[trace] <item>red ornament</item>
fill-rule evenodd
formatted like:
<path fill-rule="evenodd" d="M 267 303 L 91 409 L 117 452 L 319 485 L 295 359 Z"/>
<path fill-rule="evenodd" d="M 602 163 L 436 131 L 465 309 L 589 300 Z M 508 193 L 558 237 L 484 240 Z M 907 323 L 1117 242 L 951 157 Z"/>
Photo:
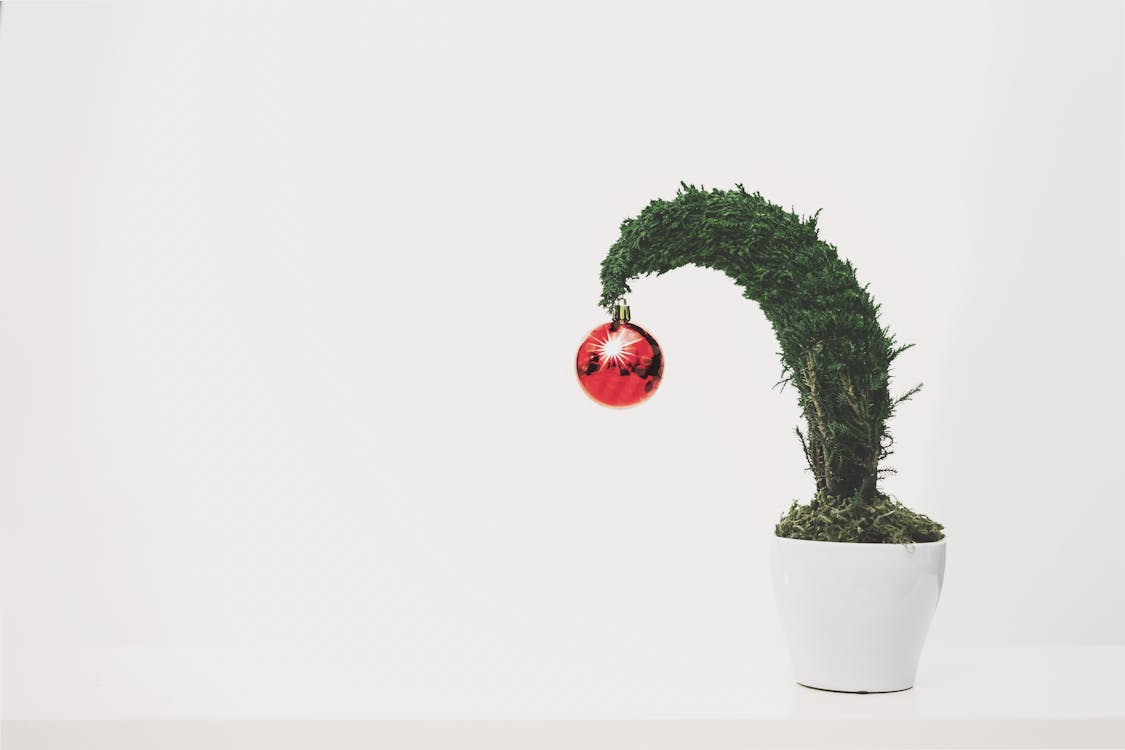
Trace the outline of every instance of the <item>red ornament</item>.
<path fill-rule="evenodd" d="M 619 305 L 617 319 L 593 330 L 579 347 L 576 364 L 579 383 L 590 397 L 602 404 L 613 407 L 628 407 L 641 403 L 652 395 L 660 385 L 663 371 L 663 358 L 661 350 L 655 339 L 641 327 L 629 322 L 627 306 Z"/>

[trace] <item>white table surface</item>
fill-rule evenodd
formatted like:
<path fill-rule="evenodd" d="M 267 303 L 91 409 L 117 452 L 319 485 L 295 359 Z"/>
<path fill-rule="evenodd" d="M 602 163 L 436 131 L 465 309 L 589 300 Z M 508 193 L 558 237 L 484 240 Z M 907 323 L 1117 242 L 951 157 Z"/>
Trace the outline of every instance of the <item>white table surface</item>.
<path fill-rule="evenodd" d="M 189 749 L 390 748 L 442 749 L 447 748 L 583 748 L 642 748 L 654 750 L 680 748 L 836 747 L 865 748 L 956 747 L 960 748 L 1125 747 L 1125 646 L 1086 646 L 1078 647 L 1004 647 L 963 649 L 927 654 L 919 681 L 912 690 L 891 694 L 853 696 L 798 687 L 772 666 L 756 676 L 739 713 L 725 717 L 668 716 L 660 717 L 505 719 L 426 718 L 409 720 L 327 719 L 230 719 L 6 720 L 2 728 L 3 750 Z"/>

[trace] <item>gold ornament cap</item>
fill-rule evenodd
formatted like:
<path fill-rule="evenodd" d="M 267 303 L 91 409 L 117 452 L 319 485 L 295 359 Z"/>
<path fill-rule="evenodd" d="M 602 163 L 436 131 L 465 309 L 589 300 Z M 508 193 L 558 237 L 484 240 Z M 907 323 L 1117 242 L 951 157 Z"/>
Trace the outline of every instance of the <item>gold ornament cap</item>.
<path fill-rule="evenodd" d="M 630 308 L 625 298 L 619 298 L 615 304 L 613 316 L 614 322 L 630 322 Z"/>

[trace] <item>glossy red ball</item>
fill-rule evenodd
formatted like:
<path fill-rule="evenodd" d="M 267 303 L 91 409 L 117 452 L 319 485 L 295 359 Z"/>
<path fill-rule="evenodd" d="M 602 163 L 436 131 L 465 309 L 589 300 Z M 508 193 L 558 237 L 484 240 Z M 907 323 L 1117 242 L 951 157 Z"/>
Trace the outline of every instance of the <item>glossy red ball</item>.
<path fill-rule="evenodd" d="M 630 322 L 615 321 L 600 326 L 592 331 L 579 347 L 576 364 L 579 383 L 590 397 L 602 404 L 613 407 L 628 407 L 643 402 L 655 392 L 661 381 L 664 363 L 661 350 L 655 339 L 642 328 Z"/>

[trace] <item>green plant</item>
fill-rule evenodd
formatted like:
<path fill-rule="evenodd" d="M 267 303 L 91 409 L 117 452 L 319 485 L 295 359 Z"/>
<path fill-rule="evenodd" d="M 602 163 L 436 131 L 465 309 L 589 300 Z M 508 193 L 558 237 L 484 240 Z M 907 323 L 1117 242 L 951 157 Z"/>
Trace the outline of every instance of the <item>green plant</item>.
<path fill-rule="evenodd" d="M 723 271 L 745 289 L 744 296 L 759 303 L 780 342 L 783 370 L 781 383 L 794 386 L 808 427 L 795 430 L 816 483 L 816 495 L 806 506 L 795 502 L 776 527 L 777 536 L 828 541 L 899 543 L 935 541 L 943 537 L 941 525 L 906 508 L 880 491 L 878 479 L 889 471 L 879 465 L 890 453 L 891 437 L 886 425 L 898 405 L 918 392 L 920 384 L 894 399 L 890 394 L 890 365 L 910 345 L 899 345 L 878 320 L 878 306 L 857 279 L 851 263 L 838 257 L 835 247 L 819 239 L 816 214 L 805 219 L 737 186 L 735 190 L 706 190 L 682 184 L 674 200 L 653 200 L 636 218 L 624 220 L 619 237 L 602 263 L 602 305 L 608 309 L 629 290 L 628 280 L 644 275 L 662 274 L 688 264 Z"/>

